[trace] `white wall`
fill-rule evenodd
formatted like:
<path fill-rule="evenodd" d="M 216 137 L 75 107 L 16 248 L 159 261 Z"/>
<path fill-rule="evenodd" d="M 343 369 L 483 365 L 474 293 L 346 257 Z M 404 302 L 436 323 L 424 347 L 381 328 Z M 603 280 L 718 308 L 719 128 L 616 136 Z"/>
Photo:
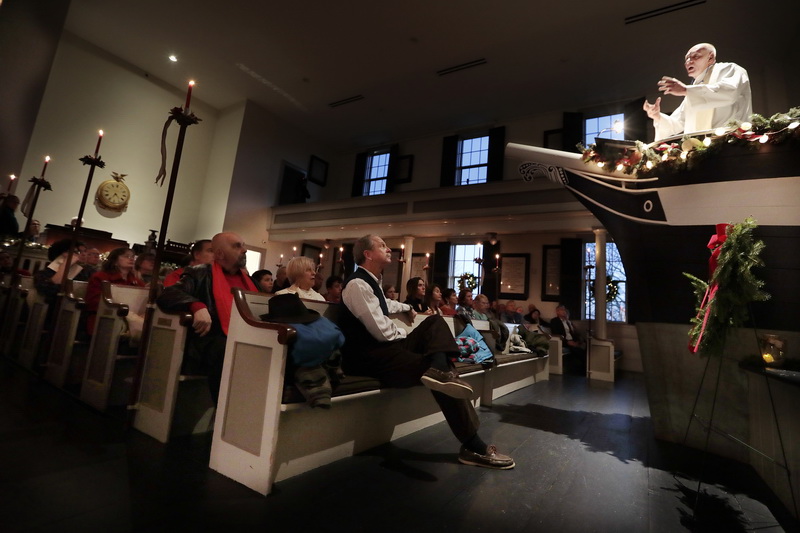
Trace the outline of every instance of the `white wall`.
<path fill-rule="evenodd" d="M 399 192 L 438 188 L 440 183 L 442 138 L 458 133 L 458 131 L 448 131 L 429 137 L 399 141 L 399 155 L 414 155 L 412 182 L 398 185 L 394 191 Z M 541 146 L 543 145 L 543 131 L 560 128 L 562 124 L 562 112 L 555 112 L 539 116 L 523 117 L 506 123 L 506 142 L 511 142 Z M 321 199 L 328 201 L 350 198 L 355 167 L 355 158 L 358 151 L 347 153 L 337 155 L 331 164 L 329 179 L 330 185 L 321 193 Z M 504 169 L 504 180 L 512 180 L 521 179 L 516 167 L 508 163 Z M 486 129 L 495 125 L 486 125 Z"/>
<path fill-rule="evenodd" d="M 254 246 L 265 246 L 268 242 L 268 227 L 271 206 L 276 204 L 279 196 L 282 166 L 283 161 L 305 170 L 312 154 L 316 155 L 327 161 L 329 157 L 326 147 L 303 133 L 281 122 L 266 110 L 249 100 L 246 104 L 238 145 L 224 224 L 226 231 L 234 231 L 240 234 L 247 243 Z M 324 188 L 309 182 L 310 201 L 318 200 L 324 190 L 331 187 L 330 183 Z M 268 258 L 273 256 L 268 248 Z"/>
<path fill-rule="evenodd" d="M 84 217 L 86 227 L 112 232 L 114 238 L 141 243 L 148 237 L 148 230 L 160 228 L 167 188 L 153 184 L 160 165 L 160 143 L 162 128 L 171 108 L 182 105 L 184 97 L 179 90 L 154 81 L 98 49 L 67 35 L 60 43 L 23 166 L 22 179 L 40 175 L 45 154 L 52 158 L 46 174 L 54 190 L 41 194 L 35 217 L 44 224 L 65 224 L 78 213 L 89 169 L 78 160 L 81 156 L 93 154 L 99 129 L 106 131 L 100 152 L 107 168 L 95 171 Z M 196 238 L 199 214 L 197 207 L 202 201 L 217 118 L 216 110 L 202 104 L 202 85 L 195 89 L 192 109 L 203 121 L 188 128 L 167 238 L 186 243 Z M 94 207 L 94 196 L 99 183 L 109 178 L 112 171 L 128 175 L 125 179 L 132 193 L 128 210 L 116 218 L 102 217 Z M 174 122 L 167 137 L 168 160 L 167 173 L 171 168 L 178 128 Z M 207 202 L 206 209 L 213 211 L 226 208 L 223 197 L 221 202 Z M 28 189 L 27 184 L 19 183 L 16 194 L 24 196 Z"/>
<path fill-rule="evenodd" d="M 224 228 L 225 215 L 227 208 L 227 201 L 233 178 L 233 171 L 242 124 L 244 119 L 245 102 L 220 112 L 213 138 L 205 186 L 203 192 L 199 210 L 202 215 L 198 217 L 195 240 L 205 238 L 210 238 Z"/>

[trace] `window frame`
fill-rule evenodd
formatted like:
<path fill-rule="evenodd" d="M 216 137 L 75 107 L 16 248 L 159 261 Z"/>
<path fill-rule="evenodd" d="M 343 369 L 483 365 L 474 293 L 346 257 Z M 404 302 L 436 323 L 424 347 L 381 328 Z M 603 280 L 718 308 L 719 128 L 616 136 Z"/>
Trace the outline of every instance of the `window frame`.
<path fill-rule="evenodd" d="M 392 159 L 391 148 L 379 148 L 367 152 L 365 173 L 363 179 L 362 196 L 376 196 L 385 195 L 388 191 L 389 169 Z M 384 175 L 374 178 L 370 177 L 375 167 L 382 167 L 386 169 Z M 371 185 L 380 181 L 384 181 L 381 192 L 371 193 Z M 385 155 L 386 157 L 385 164 L 373 165 L 373 161 Z"/>
<path fill-rule="evenodd" d="M 440 182 L 441 187 L 462 186 L 457 184 L 457 168 L 459 156 L 459 144 L 463 140 L 486 136 L 486 130 L 473 130 L 467 133 L 443 137 Z M 505 153 L 505 126 L 499 126 L 488 129 L 488 155 L 486 183 L 494 182 L 503 180 Z"/>
<path fill-rule="evenodd" d="M 396 143 L 392 145 L 376 147 L 361 153 L 356 154 L 355 163 L 354 174 L 351 193 L 351 197 L 377 196 L 384 195 L 393 192 L 397 170 L 397 166 L 399 158 L 399 147 Z M 375 155 L 383 155 L 388 154 L 387 171 L 385 178 L 378 178 L 386 180 L 386 185 L 383 193 L 373 194 L 364 194 L 369 191 L 366 187 L 370 181 L 378 181 L 369 179 L 370 165 L 371 157 Z"/>
<path fill-rule="evenodd" d="M 459 138 L 457 146 L 457 152 L 455 170 L 456 170 L 455 183 L 456 186 L 464 186 L 482 184 L 488 182 L 489 151 L 490 138 L 487 132 Z M 464 157 L 464 144 L 469 141 L 481 140 L 482 145 L 485 138 L 485 148 L 482 147 L 478 150 L 471 149 L 467 154 L 480 154 L 479 156 L 482 161 L 477 164 L 462 165 Z M 482 169 L 485 169 L 481 181 L 477 181 L 464 183 L 463 174 L 464 170 Z"/>
<path fill-rule="evenodd" d="M 607 135 L 601 138 L 617 140 L 625 140 L 625 116 L 624 112 L 606 114 L 589 117 L 583 119 L 583 129 L 582 142 L 586 147 L 596 143 L 596 138 L 602 134 L 606 134 L 610 133 L 612 135 Z M 589 141 L 589 134 L 588 130 L 590 121 L 598 121 L 598 125 L 592 133 L 592 141 Z M 618 121 L 623 125 L 622 131 L 618 133 L 612 129 L 614 124 Z M 608 119 L 608 128 L 600 127 L 599 122 L 604 119 Z"/>
<path fill-rule="evenodd" d="M 608 240 L 606 244 L 606 272 L 608 277 L 609 273 L 622 272 L 624 279 L 618 279 L 620 291 L 620 300 L 616 302 L 606 302 L 606 321 L 611 322 L 625 324 L 629 322 L 629 303 L 627 279 L 627 274 L 618 248 L 615 242 Z M 594 320 L 594 305 L 591 305 L 594 300 L 594 296 L 590 291 L 590 284 L 584 278 L 583 318 Z M 595 254 L 596 246 L 594 241 L 588 241 L 584 242 L 583 264 L 584 268 L 590 265 L 595 266 Z M 614 313 L 622 313 L 621 321 Z M 590 272 L 595 273 L 597 269 L 591 269 Z M 592 254 L 588 253 L 591 248 Z"/>
<path fill-rule="evenodd" d="M 456 243 L 450 243 L 450 251 L 448 263 L 448 270 L 447 287 L 452 288 L 459 292 L 458 278 L 467 271 L 465 266 L 470 265 L 470 271 L 478 280 L 478 286 L 472 291 L 474 295 L 480 294 L 482 286 L 481 282 L 482 270 L 482 265 L 475 262 L 475 258 L 483 258 L 483 252 L 484 246 L 482 242 L 474 243 Z M 458 259 L 457 247 L 472 248 L 473 255 L 473 259 Z M 464 267 L 460 272 L 456 272 L 456 263 L 460 263 Z"/>

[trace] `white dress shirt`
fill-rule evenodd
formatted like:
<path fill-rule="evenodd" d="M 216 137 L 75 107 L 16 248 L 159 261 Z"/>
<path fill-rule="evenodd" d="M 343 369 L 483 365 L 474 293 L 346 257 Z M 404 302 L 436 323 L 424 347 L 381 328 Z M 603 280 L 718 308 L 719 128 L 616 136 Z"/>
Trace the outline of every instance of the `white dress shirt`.
<path fill-rule="evenodd" d="M 405 338 L 407 334 L 405 330 L 398 328 L 390 318 L 384 315 L 378 299 L 374 293 L 372 288 L 365 280 L 354 278 L 347 283 L 342 293 L 342 301 L 350 311 L 366 328 L 369 333 L 376 339 L 380 341 L 392 341 Z M 385 299 L 389 313 L 407 312 L 411 310 L 411 306 L 389 299 Z M 368 274 L 381 286 L 381 280 L 365 269 Z"/>

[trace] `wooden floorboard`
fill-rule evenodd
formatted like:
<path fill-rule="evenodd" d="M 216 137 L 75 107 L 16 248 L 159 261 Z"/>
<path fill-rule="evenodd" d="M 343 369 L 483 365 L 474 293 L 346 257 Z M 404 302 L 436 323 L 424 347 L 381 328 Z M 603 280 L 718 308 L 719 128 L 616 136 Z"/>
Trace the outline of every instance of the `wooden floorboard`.
<path fill-rule="evenodd" d="M 515 458 L 518 467 L 509 471 L 494 471 L 461 465 L 456 461 L 458 445 L 444 422 L 391 443 L 276 484 L 272 495 L 265 498 L 207 468 L 211 436 L 185 437 L 164 445 L 134 430 L 124 430 L 121 413 L 99 414 L 4 359 L 0 363 L 0 531 L 347 531 L 560 532 L 791 531 L 797 526 L 748 467 L 653 438 L 643 378 L 638 374 L 622 374 L 618 382 L 591 384 L 578 377 L 557 376 L 496 400 L 493 409 L 480 408 L 481 436 Z M 699 476 L 704 482 L 696 519 L 691 518 Z"/>

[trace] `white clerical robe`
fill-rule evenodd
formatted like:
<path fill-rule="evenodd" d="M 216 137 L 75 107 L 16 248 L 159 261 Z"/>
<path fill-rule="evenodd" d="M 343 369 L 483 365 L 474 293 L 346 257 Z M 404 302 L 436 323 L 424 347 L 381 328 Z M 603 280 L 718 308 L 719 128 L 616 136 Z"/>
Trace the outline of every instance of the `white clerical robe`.
<path fill-rule="evenodd" d="M 749 77 L 745 69 L 733 63 L 715 63 L 703 78 L 696 79 L 694 85 L 687 86 L 687 93 L 682 103 L 671 115 L 661 114 L 660 120 L 654 123 L 657 140 L 683 133 L 688 134 L 724 126 L 731 120 L 746 121 L 752 113 L 752 101 Z"/>

